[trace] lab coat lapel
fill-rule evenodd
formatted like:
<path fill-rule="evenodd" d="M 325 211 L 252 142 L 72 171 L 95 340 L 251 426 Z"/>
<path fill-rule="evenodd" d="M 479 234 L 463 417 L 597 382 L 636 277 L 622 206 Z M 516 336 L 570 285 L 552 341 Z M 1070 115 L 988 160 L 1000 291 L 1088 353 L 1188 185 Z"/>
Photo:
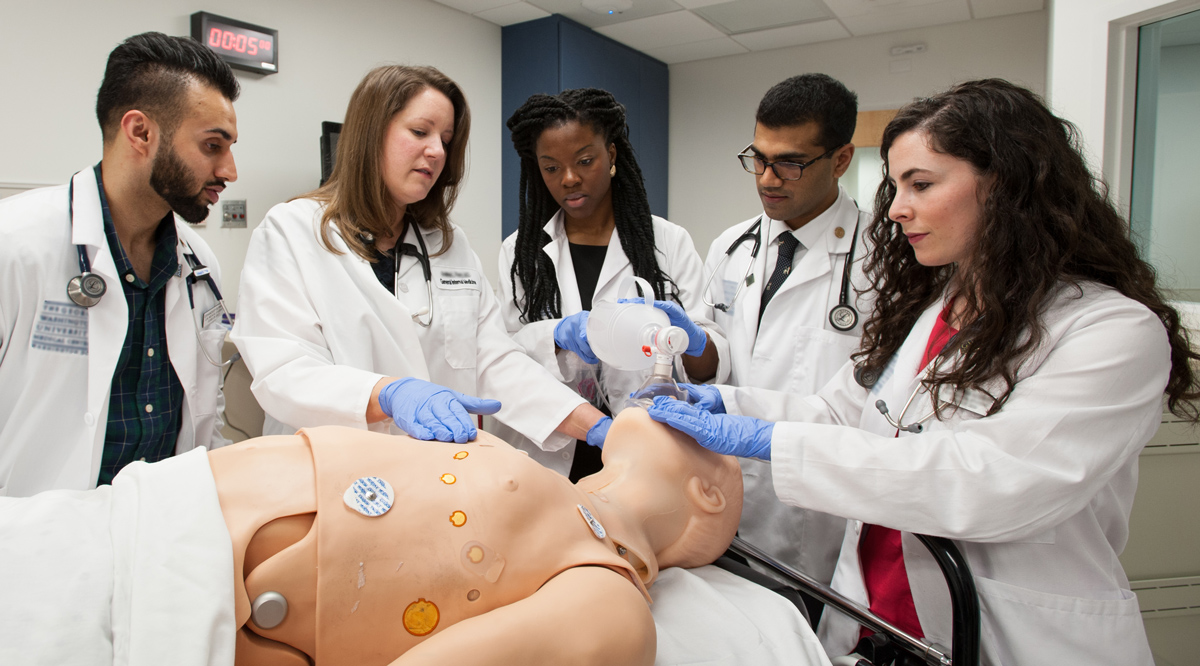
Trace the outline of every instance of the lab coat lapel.
<path fill-rule="evenodd" d="M 726 279 L 739 280 L 744 278 L 747 260 L 755 263 L 751 273 L 754 279 L 752 284 L 744 286 L 735 304 L 735 309 L 742 321 L 743 330 L 753 332 L 758 331 L 758 320 L 763 286 L 767 278 L 766 261 L 768 245 L 772 239 L 768 235 L 772 225 L 771 219 L 764 214 L 759 231 L 760 239 L 760 249 L 757 258 L 750 257 L 753 244 L 749 242 L 741 244 L 726 265 Z M 752 333 L 751 341 L 756 339 L 756 335 Z"/>
<path fill-rule="evenodd" d="M 172 365 L 181 384 L 190 407 L 190 397 L 196 395 L 196 369 L 198 365 L 199 343 L 191 317 L 202 316 L 202 312 L 194 313 L 187 296 L 186 277 L 192 273 L 191 265 L 185 257 L 182 243 L 177 243 L 176 250 L 178 264 L 180 268 L 180 277 L 172 278 L 165 289 L 165 305 L 168 352 Z M 202 285 L 193 288 L 206 289 Z M 177 233 L 182 234 L 182 230 L 176 229 Z M 196 327 L 202 322 L 196 322 Z M 193 415 L 196 410 L 190 410 Z"/>
<path fill-rule="evenodd" d="M 107 292 L 98 304 L 88 309 L 88 412 L 101 422 L 107 419 L 108 399 L 116 364 L 127 332 L 128 309 L 121 282 L 105 235 L 97 182 L 93 169 L 87 168 L 74 175 L 72 243 L 84 246 L 91 263 L 91 270 L 106 280 Z M 94 472 L 98 470 L 100 450 L 103 438 L 98 436 L 93 461 Z M 97 432 L 104 432 L 104 427 L 98 427 Z M 64 292 L 62 301 L 68 301 Z"/>
<path fill-rule="evenodd" d="M 877 385 L 877 391 L 873 391 L 868 401 L 872 406 L 880 398 L 885 399 L 891 418 L 899 420 L 905 403 L 920 384 L 921 374 L 919 365 L 935 321 L 943 306 L 940 298 L 920 316 Z M 915 399 L 902 421 L 905 426 L 928 412 L 929 399 L 923 394 Z M 876 409 L 870 409 L 863 412 L 875 427 L 867 428 L 872 431 L 891 433 L 896 431 Z"/>
<path fill-rule="evenodd" d="M 776 297 L 799 286 L 827 275 L 831 270 L 829 255 L 830 251 L 827 239 L 832 237 L 832 231 L 819 237 L 813 247 L 810 247 L 794 261 L 791 273 L 780 287 L 776 293 Z"/>
<path fill-rule="evenodd" d="M 570 253 L 569 245 L 563 221 L 564 213 L 560 210 L 547 222 L 543 229 L 550 237 L 550 242 L 543 247 L 543 251 L 552 261 L 559 287 L 561 308 L 561 312 L 564 317 L 580 312 L 582 308 L 582 303 Z"/>
<path fill-rule="evenodd" d="M 627 273 L 625 271 L 626 267 L 630 267 L 631 263 L 623 251 L 617 231 L 614 229 L 610 237 L 604 260 L 597 283 L 595 294 L 604 294 L 609 293 L 618 288 L 617 280 L 627 274 L 633 274 L 632 269 Z M 649 299 L 654 299 L 653 293 L 645 296 Z M 615 298 L 620 298 L 626 295 L 617 293 Z"/>

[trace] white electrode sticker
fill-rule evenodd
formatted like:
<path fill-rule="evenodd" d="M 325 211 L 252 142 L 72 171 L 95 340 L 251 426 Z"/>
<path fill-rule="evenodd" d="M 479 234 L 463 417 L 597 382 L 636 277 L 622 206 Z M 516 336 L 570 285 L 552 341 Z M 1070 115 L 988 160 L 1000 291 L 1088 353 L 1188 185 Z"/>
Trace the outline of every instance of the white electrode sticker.
<path fill-rule="evenodd" d="M 371 476 L 357 479 L 345 492 L 343 498 L 346 505 L 363 515 L 371 517 L 383 515 L 389 511 L 393 504 L 394 494 L 392 486 L 386 481 L 378 477 Z"/>

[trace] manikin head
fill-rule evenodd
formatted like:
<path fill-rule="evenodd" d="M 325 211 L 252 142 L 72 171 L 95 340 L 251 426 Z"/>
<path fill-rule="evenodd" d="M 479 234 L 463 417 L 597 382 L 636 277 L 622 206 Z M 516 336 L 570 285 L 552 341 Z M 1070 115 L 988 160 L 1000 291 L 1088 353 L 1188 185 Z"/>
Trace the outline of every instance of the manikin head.
<path fill-rule="evenodd" d="M 629 407 L 617 416 L 607 436 L 602 458 L 603 470 L 578 481 L 577 487 L 596 496 L 596 506 L 609 514 L 605 520 L 618 520 L 623 531 L 644 535 L 646 542 L 623 544 L 642 560 L 644 582 L 652 582 L 659 568 L 672 566 L 695 567 L 711 563 L 725 551 L 736 532 L 741 515 L 743 491 L 741 470 L 735 458 L 708 451 L 680 432 L 652 420 L 643 408 Z M 636 553 L 638 544 L 646 547 L 650 553 Z M 607 509 L 615 506 L 622 510 L 614 514 Z"/>

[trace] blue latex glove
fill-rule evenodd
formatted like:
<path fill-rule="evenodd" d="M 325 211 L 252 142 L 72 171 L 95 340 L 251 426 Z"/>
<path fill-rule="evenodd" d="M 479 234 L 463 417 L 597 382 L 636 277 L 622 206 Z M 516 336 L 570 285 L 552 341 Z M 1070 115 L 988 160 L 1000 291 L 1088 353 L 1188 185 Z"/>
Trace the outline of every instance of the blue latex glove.
<path fill-rule="evenodd" d="M 586 330 L 589 311 L 583 311 L 565 317 L 556 325 L 553 335 L 554 341 L 559 348 L 576 353 L 586 363 L 595 365 L 599 362 L 598 358 L 594 355 L 588 342 Z"/>
<path fill-rule="evenodd" d="M 663 301 L 655 300 L 651 302 L 654 307 L 660 309 L 668 315 L 670 325 L 683 329 L 688 335 L 689 343 L 685 353 L 692 356 L 700 356 L 703 352 L 707 345 L 707 333 L 689 317 L 684 309 L 678 304 L 672 301 Z M 642 298 L 619 299 L 618 303 L 632 302 L 641 303 L 646 301 Z"/>
<path fill-rule="evenodd" d="M 468 396 L 443 386 L 413 377 L 406 377 L 390 383 L 381 390 L 378 401 L 381 408 L 403 430 L 416 439 L 463 443 L 476 439 L 477 433 L 471 414 L 494 414 L 502 407 L 499 401 Z"/>
<path fill-rule="evenodd" d="M 603 448 L 604 441 L 613 422 L 612 418 L 608 416 L 604 416 L 593 425 L 587 433 L 586 440 L 589 445 L 599 448 Z"/>
<path fill-rule="evenodd" d="M 653 406 L 647 411 L 651 418 L 664 423 L 690 436 L 707 449 L 723 454 L 770 460 L 771 445 L 774 423 L 750 417 L 724 414 L 713 414 L 696 406 L 664 396 L 654 398 Z"/>
<path fill-rule="evenodd" d="M 726 410 L 719 390 L 713 385 L 703 385 L 680 383 L 679 388 L 684 389 L 688 394 L 691 404 L 715 414 L 725 414 Z"/>

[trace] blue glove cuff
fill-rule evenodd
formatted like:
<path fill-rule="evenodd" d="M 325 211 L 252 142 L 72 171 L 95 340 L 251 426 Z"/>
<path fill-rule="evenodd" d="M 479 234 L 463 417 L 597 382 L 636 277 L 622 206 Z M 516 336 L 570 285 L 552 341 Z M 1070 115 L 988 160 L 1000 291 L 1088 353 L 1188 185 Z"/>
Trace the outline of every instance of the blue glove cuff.
<path fill-rule="evenodd" d="M 608 432 L 613 422 L 612 417 L 604 416 L 593 425 L 587 433 L 586 440 L 589 445 L 602 449 Z"/>

